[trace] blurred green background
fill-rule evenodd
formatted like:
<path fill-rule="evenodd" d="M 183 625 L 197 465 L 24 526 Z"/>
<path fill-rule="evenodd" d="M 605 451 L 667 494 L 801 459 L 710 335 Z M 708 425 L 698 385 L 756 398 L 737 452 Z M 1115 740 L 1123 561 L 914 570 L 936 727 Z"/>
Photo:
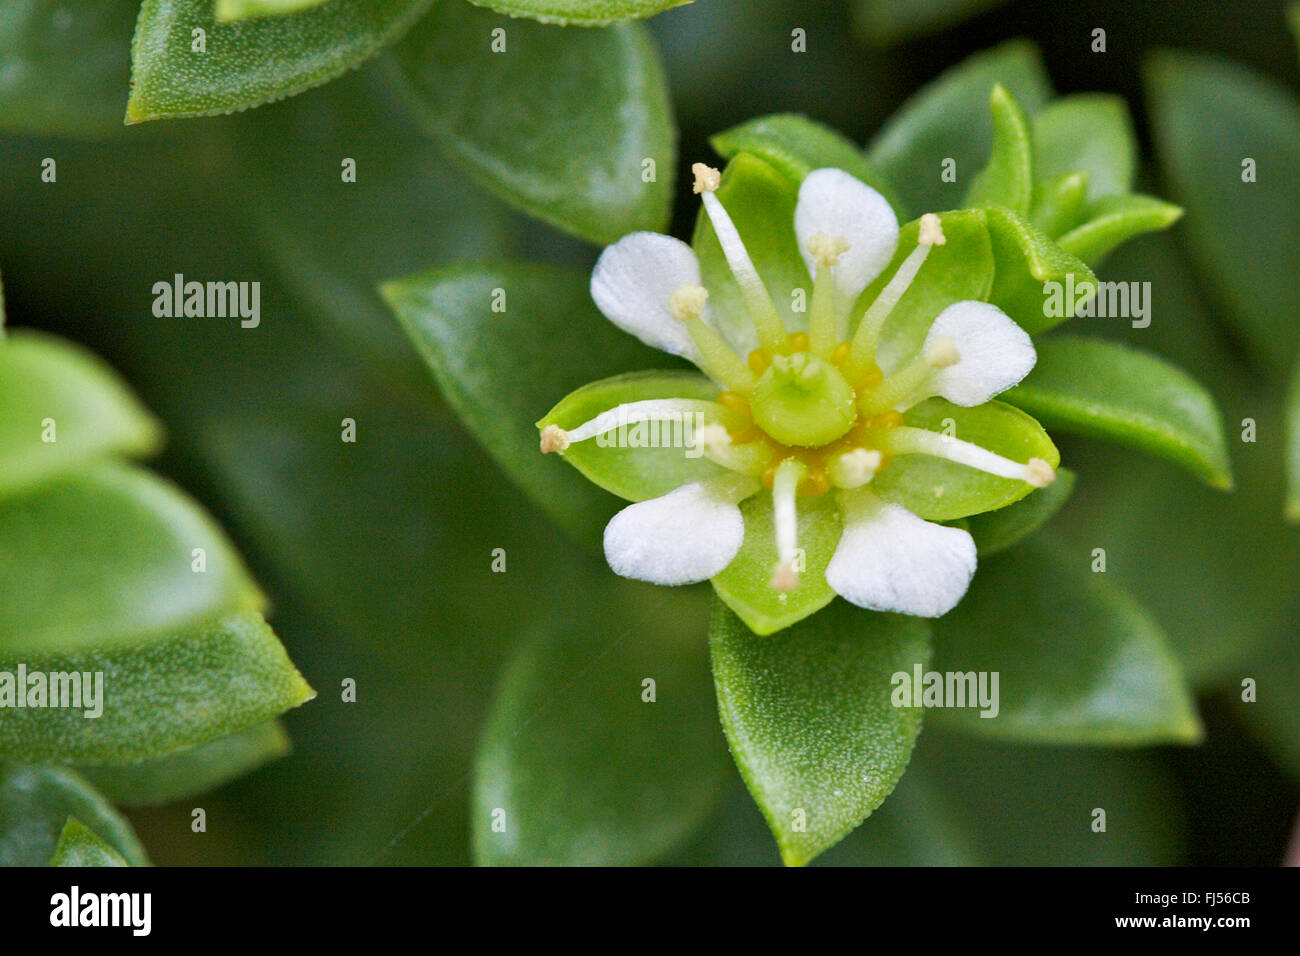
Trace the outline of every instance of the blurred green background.
<path fill-rule="evenodd" d="M 0 135 L 0 257 L 10 325 L 40 327 L 88 344 L 118 367 L 169 428 L 167 451 L 157 466 L 204 502 L 231 532 L 273 599 L 272 623 L 320 698 L 286 717 L 295 748 L 290 756 L 200 799 L 130 815 L 157 864 L 369 864 L 470 862 L 470 759 L 508 652 L 562 611 L 568 628 L 591 635 L 581 655 L 599 672 L 609 648 L 669 642 L 699 649 L 689 680 L 708 681 L 704 597 L 616 583 L 600 561 L 573 545 L 517 492 L 439 400 L 430 379 L 372 288 L 377 281 L 464 256 L 523 257 L 589 267 L 597 251 L 509 211 L 479 190 L 420 135 L 387 87 L 382 56 L 356 73 L 287 101 L 231 117 L 165 122 L 111 132 L 96 141 Z M 1152 280 L 1156 291 L 1152 328 L 1100 327 L 1179 362 L 1210 387 L 1224 408 L 1239 490 L 1225 497 L 1158 463 L 1081 441 L 1062 442 L 1063 458 L 1081 479 L 1056 527 L 1078 547 L 1107 546 L 1114 575 L 1152 607 L 1196 680 L 1209 737 L 1201 748 L 1126 752 L 994 746 L 926 730 L 899 792 L 824 862 L 1175 862 L 1273 865 L 1281 859 L 1300 798 L 1297 714 L 1300 533 L 1281 527 L 1282 458 L 1277 442 L 1237 443 L 1242 417 L 1276 421 L 1281 392 L 1248 362 L 1224 321 L 1222 301 L 1190 260 L 1183 228 L 1128 244 L 1099 271 L 1102 278 Z M 1017 36 L 1037 42 L 1059 92 L 1110 91 L 1127 97 L 1151 160 L 1141 63 L 1156 48 L 1215 51 L 1300 91 L 1295 45 L 1278 2 L 1202 3 L 1022 0 L 990 8 L 937 34 L 876 46 L 855 26 L 850 3 L 700 0 L 648 21 L 661 46 L 680 126 L 680 165 L 712 158 L 707 136 L 760 113 L 802 111 L 864 142 L 912 91 L 965 56 Z M 776 863 L 771 839 L 734 771 L 724 799 L 667 863 Z M 154 319 L 151 286 L 174 275 L 262 281 L 262 326 L 252 333 L 229 321 Z M 120 44 L 101 51 L 109 105 L 126 88 L 132 4 L 123 1 Z M 1101 840 L 1068 821 L 1102 789 L 1112 818 L 1136 822 Z M 1240 678 L 1255 675 L 1273 704 L 1266 715 L 1236 701 Z M 338 156 L 354 156 L 365 173 L 355 188 L 338 184 Z M 674 233 L 687 235 L 696 210 L 679 188 Z M 58 184 L 39 183 L 40 161 L 49 155 L 59 162 Z M 357 445 L 336 441 L 341 417 L 358 420 Z M 208 833 L 190 833 L 190 807 L 207 809 Z M 790 54 L 790 30 L 807 30 L 809 53 Z M 1092 28 L 1107 29 L 1107 53 L 1088 51 Z M 507 549 L 508 572 L 490 572 L 493 548 Z M 357 680 L 357 703 L 341 703 L 340 682 Z M 558 680 L 555 707 L 578 693 Z M 718 736 L 722 729 L 703 720 L 688 731 Z"/>

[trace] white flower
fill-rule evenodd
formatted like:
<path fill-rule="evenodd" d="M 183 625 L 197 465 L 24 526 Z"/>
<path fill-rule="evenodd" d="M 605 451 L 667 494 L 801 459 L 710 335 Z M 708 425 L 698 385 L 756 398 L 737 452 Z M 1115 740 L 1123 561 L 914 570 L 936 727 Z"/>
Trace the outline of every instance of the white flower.
<path fill-rule="evenodd" d="M 781 592 L 797 588 L 800 498 L 835 493 L 844 529 L 824 574 L 832 590 L 861 608 L 931 617 L 943 615 L 962 598 L 976 569 L 976 547 L 968 532 L 923 519 L 873 493 L 869 483 L 897 455 L 928 455 L 1041 488 L 1054 478 L 1052 465 L 1038 457 L 1019 463 L 957 438 L 903 424 L 902 412 L 936 395 L 960 406 L 978 406 L 1023 379 L 1037 358 L 1029 336 L 996 306 L 976 301 L 957 301 L 936 316 L 919 352 L 883 371 L 878 364 L 882 327 L 936 246 L 946 243 L 940 218 L 922 216 L 917 243 L 865 311 L 855 315 L 856 300 L 893 260 L 901 231 L 889 204 L 879 193 L 840 169 L 818 169 L 804 178 L 791 225 L 814 286 L 806 330 L 787 330 L 732 221 L 716 195 L 720 173 L 697 163 L 695 185 L 743 299 L 759 348 L 746 355 L 714 322 L 695 252 L 679 239 L 651 233 L 633 233 L 603 252 L 592 275 L 592 298 L 609 319 L 644 342 L 695 363 L 720 389 L 718 419 L 698 431 L 700 452 L 724 469 L 717 477 L 683 485 L 662 496 L 630 505 L 613 517 L 605 532 L 605 550 L 611 569 L 624 576 L 670 586 L 701 581 L 723 572 L 741 550 L 746 531 L 739 503 L 767 488 L 771 497 L 776 557 L 769 584 Z M 542 451 L 559 451 L 629 422 L 671 416 L 688 402 L 660 399 L 624 404 L 568 431 L 551 424 L 542 433 Z M 728 430 L 719 422 L 743 414 L 748 428 Z"/>

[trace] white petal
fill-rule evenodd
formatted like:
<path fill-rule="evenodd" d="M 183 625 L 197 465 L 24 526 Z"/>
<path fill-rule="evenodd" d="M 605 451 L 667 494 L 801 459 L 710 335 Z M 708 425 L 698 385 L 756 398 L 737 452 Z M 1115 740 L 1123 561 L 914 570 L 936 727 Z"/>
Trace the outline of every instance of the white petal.
<path fill-rule="evenodd" d="M 968 300 L 955 303 L 942 311 L 927 334 L 925 349 L 929 348 L 938 337 L 945 337 L 951 340 L 960 358 L 956 364 L 937 370 L 934 376 L 935 387 L 942 396 L 955 404 L 967 407 L 982 404 L 1021 381 L 1036 363 L 1036 353 L 1029 335 L 1017 324 L 997 307 L 983 302 Z"/>
<path fill-rule="evenodd" d="M 703 581 L 721 572 L 736 557 L 744 538 L 743 519 L 734 494 L 729 494 L 716 483 L 706 481 L 686 484 L 663 496 L 630 505 L 613 517 L 604 531 L 604 550 L 610 569 L 623 576 L 662 585 L 680 585 Z"/>
<path fill-rule="evenodd" d="M 669 303 L 671 295 L 684 285 L 701 285 L 701 275 L 698 260 L 690 246 L 674 237 L 648 232 L 638 232 L 627 235 L 601 253 L 592 274 L 591 295 L 598 308 L 616 325 L 651 346 L 693 360 L 697 353 L 692 339 L 684 324 L 673 317 Z M 703 317 L 708 321 L 707 310 Z"/>
<path fill-rule="evenodd" d="M 795 214 L 795 230 L 800 250 L 811 274 L 815 274 L 816 265 L 807 248 L 808 240 L 817 233 L 845 239 L 850 247 L 840 257 L 832 273 L 843 300 L 850 304 L 891 261 L 898 243 L 899 225 L 893 210 L 881 194 L 846 172 L 831 167 L 810 172 L 800 187 Z"/>
<path fill-rule="evenodd" d="M 861 608 L 937 618 L 952 609 L 965 594 L 976 568 L 976 547 L 970 535 L 962 530 L 925 521 L 899 505 L 887 503 L 864 489 L 839 495 L 845 519 L 843 534 L 825 574 L 827 582 L 839 595 Z"/>

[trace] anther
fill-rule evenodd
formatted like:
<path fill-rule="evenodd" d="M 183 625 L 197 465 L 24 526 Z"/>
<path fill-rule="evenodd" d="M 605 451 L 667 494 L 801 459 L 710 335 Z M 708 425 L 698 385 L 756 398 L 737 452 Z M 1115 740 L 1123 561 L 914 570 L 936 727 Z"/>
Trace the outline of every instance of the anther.
<path fill-rule="evenodd" d="M 552 424 L 547 426 L 542 430 L 540 438 L 540 449 L 543 454 L 566 451 L 570 444 L 568 433 L 557 425 Z"/>

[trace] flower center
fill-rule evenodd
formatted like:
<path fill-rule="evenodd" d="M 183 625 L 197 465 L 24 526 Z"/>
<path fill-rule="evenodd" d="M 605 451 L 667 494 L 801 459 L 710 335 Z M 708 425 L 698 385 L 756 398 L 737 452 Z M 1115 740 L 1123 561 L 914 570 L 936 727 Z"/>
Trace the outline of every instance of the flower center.
<path fill-rule="evenodd" d="M 790 446 L 815 447 L 831 443 L 847 433 L 857 420 L 856 395 L 841 373 L 832 365 L 807 352 L 796 352 L 790 356 L 777 354 L 754 388 L 751 405 L 754 422 L 777 442 Z"/>

